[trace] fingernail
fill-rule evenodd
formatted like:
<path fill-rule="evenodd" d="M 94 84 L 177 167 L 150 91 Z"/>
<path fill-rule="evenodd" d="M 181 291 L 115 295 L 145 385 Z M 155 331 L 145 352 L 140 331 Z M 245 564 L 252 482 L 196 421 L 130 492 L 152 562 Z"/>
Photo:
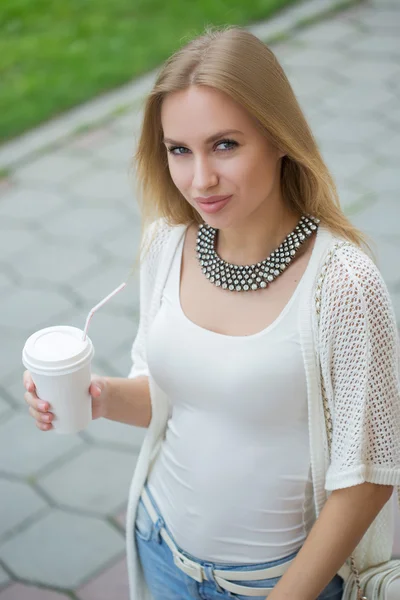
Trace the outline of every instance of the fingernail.
<path fill-rule="evenodd" d="M 99 385 L 95 384 L 94 387 L 100 394 L 102 391 L 101 387 Z"/>
<path fill-rule="evenodd" d="M 40 410 L 46 410 L 47 408 L 47 404 L 44 402 L 40 402 L 39 405 Z"/>

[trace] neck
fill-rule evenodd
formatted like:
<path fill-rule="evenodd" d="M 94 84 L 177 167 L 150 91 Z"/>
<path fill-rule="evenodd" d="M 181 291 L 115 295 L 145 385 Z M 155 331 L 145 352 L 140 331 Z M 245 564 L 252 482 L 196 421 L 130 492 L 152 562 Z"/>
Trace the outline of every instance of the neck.
<path fill-rule="evenodd" d="M 263 260 L 280 245 L 287 235 L 293 231 L 301 217 L 282 206 L 272 213 L 265 215 L 262 218 L 258 215 L 236 226 L 218 230 L 217 243 L 217 252 L 222 259 L 230 263 L 238 265 L 247 265 L 256 263 Z"/>

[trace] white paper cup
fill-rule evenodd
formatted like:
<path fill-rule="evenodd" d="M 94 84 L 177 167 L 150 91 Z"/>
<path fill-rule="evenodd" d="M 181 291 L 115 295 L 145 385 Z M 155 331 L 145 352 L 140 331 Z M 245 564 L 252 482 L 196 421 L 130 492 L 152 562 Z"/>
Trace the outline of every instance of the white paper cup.
<path fill-rule="evenodd" d="M 83 331 L 75 327 L 67 326 L 56 326 L 43 329 L 30 336 L 25 344 L 22 355 L 22 362 L 29 371 L 35 384 L 38 397 L 50 403 L 50 411 L 54 413 L 55 417 L 52 423 L 56 432 L 61 433 L 75 433 L 87 427 L 92 417 L 89 389 L 91 380 L 91 363 L 94 353 L 93 345 L 88 336 L 82 341 Z"/>

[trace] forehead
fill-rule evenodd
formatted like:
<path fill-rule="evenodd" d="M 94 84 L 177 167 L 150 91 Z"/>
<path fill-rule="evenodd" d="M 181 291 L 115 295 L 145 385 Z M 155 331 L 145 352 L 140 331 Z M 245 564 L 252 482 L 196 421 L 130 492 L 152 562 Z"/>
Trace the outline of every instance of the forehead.
<path fill-rule="evenodd" d="M 225 93 L 206 86 L 192 86 L 187 89 L 167 95 L 163 102 L 161 110 L 161 121 L 165 137 L 183 138 L 187 139 L 191 134 L 195 137 L 207 137 L 216 131 L 227 129 L 248 129 L 255 126 L 247 111 Z"/>

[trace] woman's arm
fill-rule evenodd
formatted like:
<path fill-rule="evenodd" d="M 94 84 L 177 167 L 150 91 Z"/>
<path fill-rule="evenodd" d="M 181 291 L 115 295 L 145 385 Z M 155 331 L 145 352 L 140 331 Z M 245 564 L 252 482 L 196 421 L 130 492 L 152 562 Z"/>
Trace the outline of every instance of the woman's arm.
<path fill-rule="evenodd" d="M 141 427 L 148 427 L 151 419 L 152 412 L 148 377 L 143 375 L 132 379 L 126 378 L 106 377 L 106 387 L 107 391 L 104 403 L 104 411 L 102 416 L 108 419 L 125 423 Z"/>
<path fill-rule="evenodd" d="M 339 489 L 332 492 L 300 551 L 293 562 L 268 597 L 268 600 L 315 600 L 350 556 L 368 528 L 386 503 L 390 500 L 394 486 L 378 485 L 367 482 L 362 484 L 343 489 Z"/>

